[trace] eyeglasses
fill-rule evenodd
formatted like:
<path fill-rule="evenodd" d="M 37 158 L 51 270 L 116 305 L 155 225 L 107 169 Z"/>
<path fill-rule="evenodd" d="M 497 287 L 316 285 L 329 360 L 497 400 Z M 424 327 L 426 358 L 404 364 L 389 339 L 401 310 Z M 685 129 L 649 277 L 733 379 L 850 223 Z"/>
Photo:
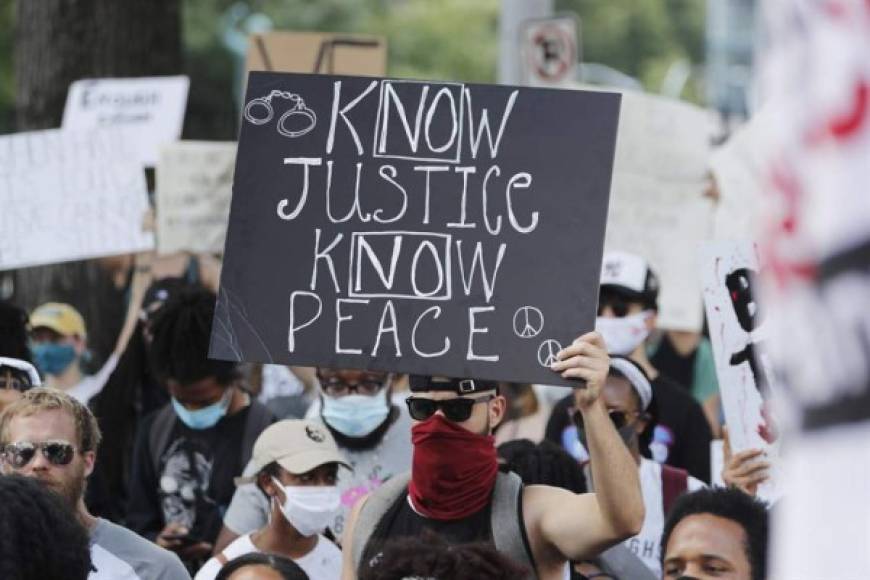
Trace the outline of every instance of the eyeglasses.
<path fill-rule="evenodd" d="M 461 397 L 443 400 L 438 400 L 409 396 L 406 401 L 411 416 L 414 420 L 423 421 L 429 419 L 441 408 L 445 417 L 452 422 L 463 422 L 470 418 L 474 405 L 492 400 L 496 396 L 491 394 L 487 396 L 478 398 Z"/>
<path fill-rule="evenodd" d="M 638 415 L 638 412 L 629 412 L 617 410 L 610 410 L 608 414 L 615 428 L 619 429 L 627 424 L 630 416 Z M 583 426 L 583 418 L 582 413 L 578 410 L 573 410 L 573 420 L 576 426 L 579 428 Z"/>
<path fill-rule="evenodd" d="M 601 316 L 605 308 L 609 306 L 612 311 L 614 316 L 620 318 L 627 316 L 631 305 L 632 304 L 621 295 L 609 292 L 605 293 L 603 291 L 600 296 L 597 314 Z"/>
<path fill-rule="evenodd" d="M 350 383 L 337 376 L 332 376 L 327 378 L 320 378 L 322 390 L 325 394 L 332 397 L 342 397 L 352 393 L 356 393 L 362 395 L 371 396 L 379 392 L 385 382 L 385 378 L 381 379 L 366 378 Z"/>
<path fill-rule="evenodd" d="M 35 456 L 38 449 L 51 464 L 58 466 L 69 465 L 75 454 L 75 448 L 70 442 L 55 440 L 37 443 L 22 441 L 6 445 L 2 452 L 3 459 L 14 469 L 21 469 L 31 462 Z"/>

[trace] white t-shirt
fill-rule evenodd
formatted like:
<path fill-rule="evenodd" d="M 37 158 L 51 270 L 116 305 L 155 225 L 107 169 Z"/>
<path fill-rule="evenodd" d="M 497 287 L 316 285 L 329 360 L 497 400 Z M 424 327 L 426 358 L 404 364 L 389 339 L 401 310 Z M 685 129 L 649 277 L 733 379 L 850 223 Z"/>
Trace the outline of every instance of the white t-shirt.
<path fill-rule="evenodd" d="M 302 568 L 311 579 L 324 580 L 339 580 L 341 575 L 342 559 L 341 552 L 333 543 L 323 536 L 318 536 L 318 541 L 313 550 L 304 556 L 293 561 Z M 225 548 L 222 553 L 228 561 L 243 555 L 259 551 L 251 540 L 251 534 L 246 534 L 239 537 Z M 214 580 L 223 565 L 213 556 L 197 573 L 194 580 Z"/>
<path fill-rule="evenodd" d="M 190 577 L 177 555 L 162 548 L 127 529 L 98 517 L 96 525 L 90 535 L 91 558 L 93 569 L 88 576 L 88 580 L 189 580 Z"/>
<path fill-rule="evenodd" d="M 87 405 L 91 398 L 100 393 L 117 365 L 119 358 L 117 354 L 112 354 L 106 361 L 101 369 L 94 375 L 85 376 L 79 383 L 68 389 L 65 392 L 76 399 L 82 404 Z"/>
<path fill-rule="evenodd" d="M 663 491 L 661 473 L 661 464 L 642 457 L 639 472 L 645 511 L 645 517 L 641 531 L 638 535 L 624 541 L 624 545 L 642 560 L 647 567 L 654 573 L 656 578 L 660 578 L 662 574 L 660 559 L 660 544 L 664 526 Z M 692 492 L 705 487 L 703 482 L 688 475 L 687 492 Z"/>

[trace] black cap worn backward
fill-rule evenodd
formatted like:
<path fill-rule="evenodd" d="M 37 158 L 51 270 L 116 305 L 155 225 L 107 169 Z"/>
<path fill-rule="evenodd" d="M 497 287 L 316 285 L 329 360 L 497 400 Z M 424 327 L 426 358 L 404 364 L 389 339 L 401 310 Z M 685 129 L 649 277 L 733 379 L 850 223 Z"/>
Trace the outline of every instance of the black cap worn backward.
<path fill-rule="evenodd" d="M 440 376 L 420 375 L 410 375 L 409 380 L 409 384 L 411 392 L 443 391 L 454 392 L 461 395 L 484 392 L 485 391 L 498 390 L 498 381 L 475 379 L 459 379 Z"/>

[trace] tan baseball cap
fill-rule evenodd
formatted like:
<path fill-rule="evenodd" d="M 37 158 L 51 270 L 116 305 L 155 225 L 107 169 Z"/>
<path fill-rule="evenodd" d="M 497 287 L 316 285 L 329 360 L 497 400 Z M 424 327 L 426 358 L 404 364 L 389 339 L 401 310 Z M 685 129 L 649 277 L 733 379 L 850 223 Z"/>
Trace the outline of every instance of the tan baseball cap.
<path fill-rule="evenodd" d="M 258 473 L 266 466 L 276 461 L 282 468 L 295 475 L 303 474 L 327 463 L 336 463 L 352 469 L 340 452 L 332 436 L 326 427 L 321 424 L 307 420 L 282 420 L 271 425 L 262 432 L 254 444 L 252 455 L 252 471 L 245 470 L 249 473 Z M 253 483 L 257 476 L 236 478 L 236 484 Z"/>
<path fill-rule="evenodd" d="M 86 332 L 84 320 L 79 312 L 69 304 L 49 302 L 42 305 L 35 309 L 30 317 L 30 324 L 31 328 L 35 328 L 44 327 L 52 330 L 63 336 L 71 336 L 76 335 L 82 337 L 86 337 Z"/>

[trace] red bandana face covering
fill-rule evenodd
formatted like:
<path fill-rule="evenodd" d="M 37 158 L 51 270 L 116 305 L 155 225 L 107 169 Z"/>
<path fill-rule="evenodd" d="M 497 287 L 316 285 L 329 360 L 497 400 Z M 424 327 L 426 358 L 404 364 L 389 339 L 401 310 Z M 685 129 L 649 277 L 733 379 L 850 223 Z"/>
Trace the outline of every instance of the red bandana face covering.
<path fill-rule="evenodd" d="M 442 415 L 436 415 L 412 428 L 413 455 L 411 482 L 409 486 L 409 494 L 415 510 L 426 517 L 441 520 L 452 520 L 464 518 L 482 509 L 490 499 L 498 471 L 497 456 L 493 436 L 475 434 L 447 420 Z"/>

